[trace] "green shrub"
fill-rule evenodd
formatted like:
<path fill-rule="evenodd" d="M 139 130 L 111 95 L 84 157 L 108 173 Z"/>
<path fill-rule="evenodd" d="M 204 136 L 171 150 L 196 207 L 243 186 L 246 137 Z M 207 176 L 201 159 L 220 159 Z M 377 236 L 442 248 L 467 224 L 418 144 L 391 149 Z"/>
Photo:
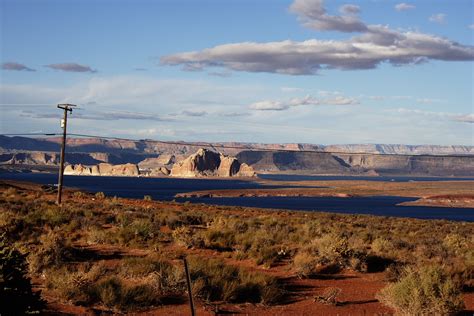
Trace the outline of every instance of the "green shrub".
<path fill-rule="evenodd" d="M 273 304 L 279 301 L 283 295 L 284 291 L 283 287 L 275 277 L 268 276 L 261 273 L 249 272 L 242 268 L 226 265 L 222 260 L 214 259 L 207 259 L 195 257 L 191 257 L 189 261 L 190 271 L 193 282 L 193 294 L 209 302 L 220 301 L 235 303 L 248 302 L 269 304 Z"/>
<path fill-rule="evenodd" d="M 394 309 L 398 315 L 444 315 L 453 314 L 462 310 L 464 306 L 462 295 L 460 288 L 447 274 L 443 269 L 437 266 L 421 267 L 417 270 L 413 268 L 407 268 L 398 282 L 389 285 L 383 289 L 379 293 L 377 297 L 382 303 Z"/>
<path fill-rule="evenodd" d="M 152 195 L 145 195 L 144 197 L 144 201 L 152 201 L 153 200 L 151 196 Z"/>

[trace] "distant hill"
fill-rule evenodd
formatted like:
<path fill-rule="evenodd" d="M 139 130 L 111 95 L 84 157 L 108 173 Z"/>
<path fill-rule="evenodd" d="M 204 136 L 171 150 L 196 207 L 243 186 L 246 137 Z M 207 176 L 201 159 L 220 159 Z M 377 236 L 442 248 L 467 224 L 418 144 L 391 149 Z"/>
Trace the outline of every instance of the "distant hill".
<path fill-rule="evenodd" d="M 434 176 L 474 176 L 474 146 L 401 145 L 379 144 L 324 145 L 310 144 L 271 144 L 228 142 L 224 143 L 214 143 L 208 147 L 200 143 L 165 143 L 148 140 L 133 141 L 125 140 L 108 140 L 92 138 L 68 138 L 66 162 L 70 164 L 94 165 L 99 163 L 120 164 L 132 163 L 138 165 L 140 169 L 151 169 L 164 167 L 171 168 L 174 163 L 204 147 L 232 156 L 236 156 L 239 161 L 247 164 L 258 172 L 322 174 L 407 175 Z M 61 138 L 36 138 L 0 136 L 0 166 L 54 166 L 58 164 Z"/>
<path fill-rule="evenodd" d="M 238 148 L 220 149 L 218 150 L 228 153 L 237 153 L 246 149 L 284 150 L 305 151 L 320 151 L 333 152 L 356 153 L 396 154 L 419 155 L 474 155 L 474 146 L 452 145 L 453 146 L 430 145 L 375 144 L 355 144 L 327 145 L 292 143 L 278 144 L 251 143 L 232 142 L 221 142 L 212 144 L 216 146 L 243 147 L 243 149 Z M 203 147 L 203 142 L 187 143 L 179 144 L 179 141 L 172 144 L 161 143 L 151 140 L 141 140 L 137 141 L 121 140 L 113 140 L 93 138 L 68 138 L 67 149 L 72 152 L 92 153 L 90 152 L 113 153 L 160 154 L 162 153 L 188 155 Z M 52 151 L 56 152 L 60 150 L 60 146 L 61 138 L 57 137 L 51 138 L 36 138 L 0 136 L 0 151 L 6 152 L 15 151 L 41 151 L 48 152 Z"/>

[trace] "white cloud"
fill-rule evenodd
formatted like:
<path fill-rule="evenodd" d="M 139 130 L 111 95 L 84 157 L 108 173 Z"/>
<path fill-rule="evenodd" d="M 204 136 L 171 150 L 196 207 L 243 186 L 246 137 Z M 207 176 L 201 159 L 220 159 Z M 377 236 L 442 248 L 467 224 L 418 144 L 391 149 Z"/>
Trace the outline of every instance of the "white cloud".
<path fill-rule="evenodd" d="M 249 106 L 250 109 L 262 111 L 280 111 L 288 109 L 290 106 L 289 104 L 283 103 L 279 101 L 264 100 L 264 101 L 255 102 Z"/>
<path fill-rule="evenodd" d="M 178 53 L 161 57 L 160 61 L 162 65 L 182 65 L 185 70 L 200 70 L 210 67 L 220 67 L 237 71 L 278 73 L 292 75 L 309 75 L 318 73 L 322 69 L 331 69 L 352 70 L 377 68 L 381 63 L 388 63 L 398 66 L 423 63 L 431 60 L 448 61 L 474 61 L 474 47 L 461 44 L 439 36 L 411 31 L 400 31 L 391 29 L 386 26 L 376 25 L 367 25 L 361 21 L 353 14 L 347 15 L 348 11 L 357 11 L 355 7 L 346 6 L 341 8 L 345 15 L 339 16 L 328 15 L 321 0 L 295 0 L 290 7 L 291 11 L 296 13 L 305 26 L 321 30 L 327 30 L 345 32 L 358 32 L 363 33 L 344 40 L 324 40 L 312 39 L 300 42 L 288 40 L 264 43 L 250 42 L 245 42 L 220 45 L 202 50 Z M 442 13 L 436 20 L 445 20 Z"/>
<path fill-rule="evenodd" d="M 238 71 L 279 73 L 293 75 L 304 75 L 315 74 L 321 69 L 340 69 L 344 70 L 371 69 L 384 62 L 396 65 L 418 64 L 430 60 L 455 61 L 467 61 L 474 60 L 474 48 L 470 46 L 465 46 L 441 37 L 421 33 L 411 32 L 400 33 L 381 26 L 371 26 L 371 32 L 342 41 L 326 40 L 309 40 L 301 42 L 296 42 L 288 40 L 280 42 L 260 43 L 249 42 L 221 45 L 200 51 L 173 54 L 161 58 L 161 63 L 165 65 L 179 65 L 198 64 L 202 67 L 218 66 Z"/>
<path fill-rule="evenodd" d="M 395 4 L 395 9 L 398 11 L 404 11 L 414 9 L 416 8 L 416 6 L 411 4 L 404 3 L 400 3 L 396 5 Z"/>
<path fill-rule="evenodd" d="M 360 103 L 357 99 L 340 96 L 337 96 L 331 99 L 326 99 L 319 101 L 322 103 L 320 104 L 337 105 L 355 105 Z"/>
<path fill-rule="evenodd" d="M 360 13 L 360 7 L 357 5 L 349 4 L 347 4 L 340 7 L 340 12 L 343 14 L 349 15 L 352 14 L 356 14 Z"/>
<path fill-rule="evenodd" d="M 474 30 L 474 24 L 472 24 L 468 26 L 469 28 Z"/>
<path fill-rule="evenodd" d="M 354 98 L 350 98 L 338 95 L 330 98 L 321 99 L 317 99 L 309 95 L 302 98 L 292 98 L 285 101 L 265 100 L 253 103 L 248 107 L 251 109 L 261 111 L 281 111 L 290 109 L 292 107 L 296 107 L 306 105 L 352 105 L 359 104 L 358 100 Z"/>
<path fill-rule="evenodd" d="M 290 11 L 297 14 L 300 21 L 307 27 L 319 30 L 334 30 L 342 32 L 362 32 L 367 30 L 367 26 L 362 22 L 359 19 L 356 15 L 359 11 L 359 7 L 354 5 L 345 5 L 340 8 L 340 11 L 344 14 L 341 16 L 328 15 L 323 5 L 323 0 L 295 0 L 290 7 Z"/>
<path fill-rule="evenodd" d="M 439 14 L 435 14 L 429 17 L 429 21 L 435 23 L 441 24 L 445 23 L 446 18 L 446 14 L 440 13 Z"/>

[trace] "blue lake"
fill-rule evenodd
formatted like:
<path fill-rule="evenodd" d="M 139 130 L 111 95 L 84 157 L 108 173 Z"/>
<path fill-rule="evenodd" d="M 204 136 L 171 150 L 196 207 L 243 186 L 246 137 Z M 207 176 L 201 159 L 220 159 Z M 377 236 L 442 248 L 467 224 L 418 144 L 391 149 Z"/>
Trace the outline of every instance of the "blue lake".
<path fill-rule="evenodd" d="M 276 174 L 258 174 L 261 179 L 277 181 L 319 181 L 342 180 L 353 180 L 376 181 L 405 182 L 424 181 L 473 181 L 474 177 L 430 177 L 408 176 L 341 176 L 329 176 L 307 175 L 298 175 Z"/>
<path fill-rule="evenodd" d="M 388 196 L 390 197 L 361 197 L 347 198 L 325 197 L 247 197 L 225 198 L 201 198 L 177 199 L 181 201 L 189 201 L 195 203 L 276 209 L 283 209 L 309 211 L 322 211 L 352 214 L 369 214 L 381 216 L 407 217 L 429 219 L 442 219 L 474 222 L 474 208 L 448 208 L 417 206 L 397 206 L 398 203 L 415 200 L 414 198 L 398 197 Z M 206 190 L 268 188 L 283 187 L 278 185 L 264 186 L 254 181 L 232 180 L 199 179 L 155 178 L 107 177 L 65 176 L 64 181 L 65 186 L 72 187 L 91 192 L 103 192 L 108 196 L 116 196 L 142 199 L 145 195 L 149 195 L 156 200 L 172 200 L 177 193 Z M 43 184 L 53 184 L 57 182 L 57 174 L 11 173 L 1 173 L 0 179 L 7 179 L 27 181 Z M 317 176 L 318 180 L 339 180 L 340 177 L 327 177 Z M 344 180 L 359 180 L 361 177 L 344 177 Z M 414 180 L 414 177 L 404 181 Z M 429 178 L 433 181 L 438 178 Z"/>

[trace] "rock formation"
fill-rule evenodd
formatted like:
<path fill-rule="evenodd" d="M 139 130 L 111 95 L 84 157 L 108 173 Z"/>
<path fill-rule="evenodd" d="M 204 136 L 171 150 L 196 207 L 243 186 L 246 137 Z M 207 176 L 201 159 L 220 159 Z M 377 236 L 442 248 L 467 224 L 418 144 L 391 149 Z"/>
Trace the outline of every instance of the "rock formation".
<path fill-rule="evenodd" d="M 227 156 L 216 152 L 201 148 L 194 154 L 179 162 L 175 163 L 171 171 L 171 176 L 178 177 L 204 177 L 208 176 L 223 177 L 252 177 L 256 175 L 253 169 L 249 166 L 245 164 L 241 164 L 235 157 Z"/>
<path fill-rule="evenodd" d="M 139 171 L 137 165 L 128 163 L 119 165 L 113 165 L 105 163 L 101 163 L 101 164 L 88 167 L 81 164 L 73 165 L 69 165 L 65 167 L 64 174 L 67 175 L 80 175 L 103 176 L 139 176 Z"/>
<path fill-rule="evenodd" d="M 176 161 L 174 155 L 163 154 L 155 158 L 147 158 L 142 161 L 138 163 L 139 168 L 142 169 L 153 169 L 171 165 Z"/>

